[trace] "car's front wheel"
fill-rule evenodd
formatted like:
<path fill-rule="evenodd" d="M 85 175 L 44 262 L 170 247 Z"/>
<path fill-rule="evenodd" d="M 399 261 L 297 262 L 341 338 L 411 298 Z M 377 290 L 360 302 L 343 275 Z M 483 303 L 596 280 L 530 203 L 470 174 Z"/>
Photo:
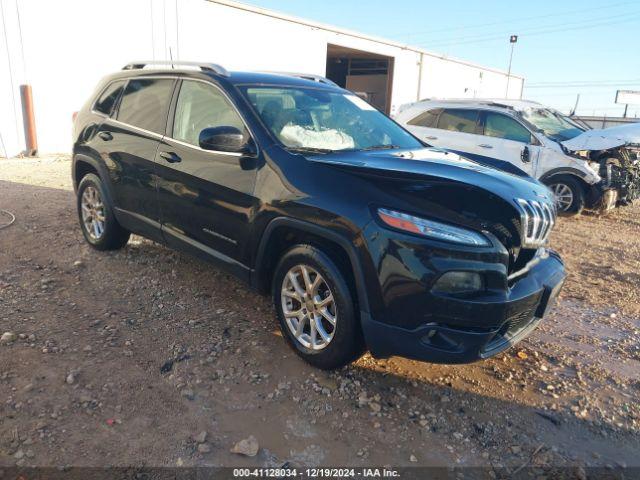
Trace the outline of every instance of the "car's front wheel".
<path fill-rule="evenodd" d="M 552 178 L 545 182 L 548 187 L 554 195 L 559 214 L 565 216 L 571 216 L 580 214 L 584 208 L 585 204 L 585 194 L 582 186 L 577 179 L 572 178 L 569 176 L 561 176 Z"/>
<path fill-rule="evenodd" d="M 80 180 L 77 191 L 77 208 L 82 232 L 87 242 L 93 247 L 99 250 L 113 250 L 121 248 L 127 243 L 131 233 L 121 227 L 115 217 L 103 184 L 100 178 L 94 174 L 88 174 Z"/>
<path fill-rule="evenodd" d="M 308 245 L 301 245 L 292 248 L 283 256 L 275 270 L 273 282 L 273 295 L 275 307 L 283 335 L 299 356 L 311 364 L 322 369 L 332 369 L 341 367 L 353 361 L 362 355 L 364 345 L 358 319 L 356 315 L 352 294 L 343 275 L 332 259 L 319 249 Z"/>

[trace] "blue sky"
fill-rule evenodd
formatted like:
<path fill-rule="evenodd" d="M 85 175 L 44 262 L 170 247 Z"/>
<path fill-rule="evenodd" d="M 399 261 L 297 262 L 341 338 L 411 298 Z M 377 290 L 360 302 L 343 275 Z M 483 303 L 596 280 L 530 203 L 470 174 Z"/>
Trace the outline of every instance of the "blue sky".
<path fill-rule="evenodd" d="M 509 57 L 509 34 L 519 34 L 519 41 L 515 48 L 512 71 L 526 78 L 524 96 L 558 108 L 566 112 L 572 108 L 577 94 L 581 93 L 578 114 L 620 115 L 625 107 L 614 104 L 615 91 L 619 89 L 640 90 L 640 2 L 608 0 L 596 1 L 572 0 L 556 1 L 540 0 L 527 2 L 499 0 L 480 1 L 460 0 L 441 1 L 407 0 L 370 0 L 366 1 L 342 0 L 242 0 L 254 5 L 419 46 L 432 51 L 507 70 Z M 629 106 L 629 116 L 640 116 L 640 107 Z"/>

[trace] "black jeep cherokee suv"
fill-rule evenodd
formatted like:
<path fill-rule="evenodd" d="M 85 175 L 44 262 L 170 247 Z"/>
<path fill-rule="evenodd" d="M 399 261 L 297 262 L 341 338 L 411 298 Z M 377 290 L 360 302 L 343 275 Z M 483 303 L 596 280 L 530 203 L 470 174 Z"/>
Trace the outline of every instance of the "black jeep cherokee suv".
<path fill-rule="evenodd" d="M 545 245 L 557 215 L 549 191 L 542 184 L 485 167 L 453 154 L 430 149 L 393 121 L 350 92 L 329 83 L 288 74 L 230 73 L 216 64 L 173 64 L 176 68 L 150 69 L 141 61 L 105 78 L 74 120 L 73 174 L 80 224 L 86 240 L 98 250 L 123 248 L 132 232 L 215 263 L 242 278 L 263 293 L 271 291 L 283 336 L 301 357 L 319 368 L 335 368 L 356 359 L 367 347 L 377 358 L 398 355 L 432 362 L 463 363 L 497 354 L 527 335 L 547 311 L 565 279 L 564 263 Z"/>

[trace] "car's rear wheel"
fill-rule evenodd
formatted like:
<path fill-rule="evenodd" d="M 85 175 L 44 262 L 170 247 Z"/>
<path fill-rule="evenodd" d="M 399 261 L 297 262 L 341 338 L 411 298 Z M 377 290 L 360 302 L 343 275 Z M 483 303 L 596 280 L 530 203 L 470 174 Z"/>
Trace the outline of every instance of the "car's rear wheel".
<path fill-rule="evenodd" d="M 121 248 L 127 243 L 130 236 L 129 232 L 119 225 L 115 217 L 103 184 L 99 177 L 94 174 L 87 174 L 80 181 L 77 192 L 77 208 L 82 232 L 87 242 L 93 247 L 99 250 L 113 250 Z"/>
<path fill-rule="evenodd" d="M 339 368 L 357 359 L 363 352 L 363 342 L 351 292 L 343 275 L 331 258 L 319 249 L 308 245 L 301 245 L 293 248 L 284 255 L 276 268 L 273 281 L 273 293 L 274 303 L 283 336 L 301 358 L 318 368 L 327 369 Z"/>
<path fill-rule="evenodd" d="M 579 181 L 568 176 L 563 176 L 556 178 L 552 178 L 545 182 L 548 187 L 554 195 L 559 214 L 565 216 L 573 216 L 581 213 L 585 205 L 585 194 L 582 186 Z"/>

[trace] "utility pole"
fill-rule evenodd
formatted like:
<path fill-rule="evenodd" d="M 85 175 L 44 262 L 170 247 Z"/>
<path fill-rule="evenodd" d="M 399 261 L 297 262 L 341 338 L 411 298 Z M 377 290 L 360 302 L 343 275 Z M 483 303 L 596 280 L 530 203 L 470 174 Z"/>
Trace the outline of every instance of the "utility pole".
<path fill-rule="evenodd" d="M 516 35 L 511 35 L 510 37 L 510 41 L 511 47 L 509 63 L 507 80 L 507 84 L 505 94 L 505 98 L 508 98 L 509 85 L 510 81 L 511 69 L 514 50 L 514 47 L 518 40 L 518 36 Z"/>
<path fill-rule="evenodd" d="M 577 94 L 577 96 L 575 104 L 573 110 L 571 111 L 569 116 L 571 117 L 575 115 L 577 110 L 577 108 L 580 98 L 580 94 Z"/>

